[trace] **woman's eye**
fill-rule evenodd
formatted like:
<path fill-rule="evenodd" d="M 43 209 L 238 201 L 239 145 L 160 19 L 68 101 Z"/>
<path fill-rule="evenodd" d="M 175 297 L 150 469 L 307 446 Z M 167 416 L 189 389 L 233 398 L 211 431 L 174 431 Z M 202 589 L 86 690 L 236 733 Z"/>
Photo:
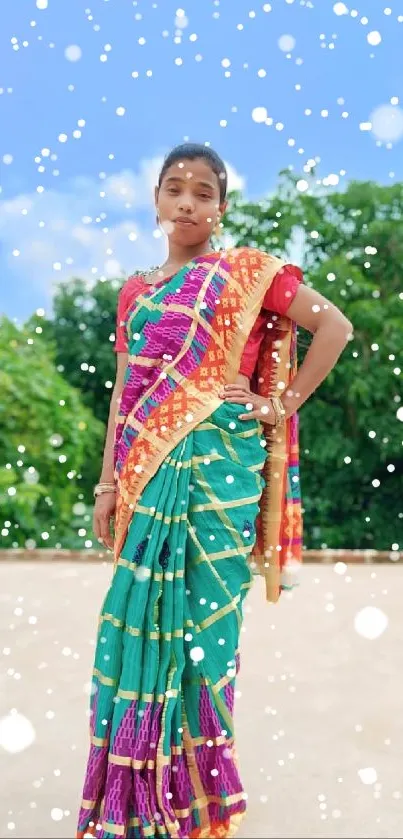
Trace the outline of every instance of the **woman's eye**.
<path fill-rule="evenodd" d="M 206 193 L 203 193 L 199 195 L 199 197 L 206 200 L 210 199 L 210 195 Z"/>
<path fill-rule="evenodd" d="M 169 194 L 178 194 L 178 189 L 174 187 L 169 187 L 167 190 Z"/>

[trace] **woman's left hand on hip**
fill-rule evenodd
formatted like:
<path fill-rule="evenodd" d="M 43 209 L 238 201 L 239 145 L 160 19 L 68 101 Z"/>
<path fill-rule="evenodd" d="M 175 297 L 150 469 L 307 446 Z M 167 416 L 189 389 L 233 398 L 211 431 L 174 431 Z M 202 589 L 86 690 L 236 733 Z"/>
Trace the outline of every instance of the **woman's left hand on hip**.
<path fill-rule="evenodd" d="M 240 420 L 245 420 L 256 419 L 270 425 L 275 425 L 275 414 L 270 400 L 251 392 L 250 390 L 237 384 L 230 384 L 224 386 L 219 393 L 219 397 L 225 401 L 247 405 L 247 413 L 238 415 Z"/>

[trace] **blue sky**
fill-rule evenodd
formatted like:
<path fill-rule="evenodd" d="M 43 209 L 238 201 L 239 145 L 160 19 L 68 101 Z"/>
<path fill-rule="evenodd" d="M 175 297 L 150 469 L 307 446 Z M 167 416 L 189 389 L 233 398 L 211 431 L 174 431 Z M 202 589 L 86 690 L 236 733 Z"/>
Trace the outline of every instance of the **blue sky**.
<path fill-rule="evenodd" d="M 159 262 L 164 257 L 164 240 L 155 237 L 152 189 L 160 160 L 170 147 L 186 138 L 213 144 L 230 166 L 232 184 L 243 187 L 248 197 L 259 197 L 275 188 L 278 170 L 290 165 L 303 176 L 308 159 L 320 158 L 316 177 L 339 179 L 340 189 L 352 178 L 373 179 L 386 184 L 403 179 L 403 102 L 401 51 L 403 32 L 403 1 L 359 0 L 360 6 L 324 0 L 272 0 L 271 4 L 247 0 L 41 0 L 19 0 L 3 10 L 0 55 L 2 193 L 0 211 L 0 311 L 22 320 L 39 306 L 49 310 L 55 283 L 74 275 L 89 278 L 118 275 Z M 255 122 L 266 113 L 255 109 L 266 108 L 267 122 Z"/>

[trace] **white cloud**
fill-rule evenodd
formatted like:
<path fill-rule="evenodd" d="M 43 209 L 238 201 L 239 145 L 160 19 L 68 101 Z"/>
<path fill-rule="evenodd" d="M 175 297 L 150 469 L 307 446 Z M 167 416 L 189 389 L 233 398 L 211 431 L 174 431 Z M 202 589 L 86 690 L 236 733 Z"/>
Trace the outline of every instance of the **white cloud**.
<path fill-rule="evenodd" d="M 245 177 L 241 175 L 236 171 L 232 165 L 227 162 L 224 163 L 226 167 L 228 175 L 228 191 L 243 191 L 246 185 L 246 181 Z"/>
<path fill-rule="evenodd" d="M 141 161 L 137 171 L 128 169 L 100 179 L 82 176 L 72 179 L 63 190 L 52 189 L 39 193 L 20 194 L 0 205 L 0 235 L 2 240 L 4 257 L 8 267 L 22 289 L 28 284 L 38 290 L 41 305 L 50 306 L 55 284 L 74 276 L 92 281 L 101 276 L 128 275 L 134 270 L 146 268 L 161 263 L 165 254 L 164 238 L 155 238 L 153 192 L 163 160 L 156 158 Z M 228 163 L 229 189 L 242 189 L 246 182 Z M 19 256 L 13 256 L 13 252 L 19 252 Z"/>

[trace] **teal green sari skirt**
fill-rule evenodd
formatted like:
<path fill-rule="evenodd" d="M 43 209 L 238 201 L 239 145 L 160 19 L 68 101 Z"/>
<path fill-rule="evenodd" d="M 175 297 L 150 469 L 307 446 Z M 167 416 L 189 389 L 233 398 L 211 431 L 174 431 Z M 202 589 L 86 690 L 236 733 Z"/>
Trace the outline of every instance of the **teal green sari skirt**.
<path fill-rule="evenodd" d="M 245 406 L 224 402 L 207 420 L 199 425 L 173 449 L 143 492 L 136 507 L 127 537 L 100 614 L 91 699 L 91 743 L 77 834 L 104 837 L 224 837 L 234 835 L 245 811 L 246 799 L 238 773 L 234 741 L 234 685 L 239 666 L 239 639 L 244 599 L 253 579 L 247 560 L 255 541 L 255 522 L 264 482 L 262 472 L 266 454 L 262 425 L 254 420 L 239 421 Z"/>

